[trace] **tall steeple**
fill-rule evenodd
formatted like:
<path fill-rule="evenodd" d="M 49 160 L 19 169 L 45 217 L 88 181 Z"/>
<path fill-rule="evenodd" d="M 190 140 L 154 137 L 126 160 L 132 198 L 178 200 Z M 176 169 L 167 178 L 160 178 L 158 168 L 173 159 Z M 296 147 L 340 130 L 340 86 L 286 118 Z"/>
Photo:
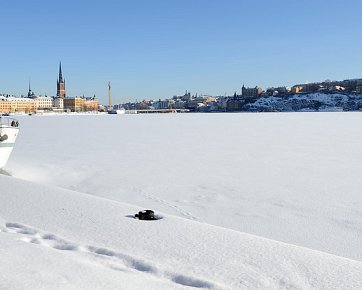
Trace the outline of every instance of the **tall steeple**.
<path fill-rule="evenodd" d="M 59 68 L 59 76 L 58 80 L 59 82 L 63 82 L 62 72 L 61 63 L 60 61 Z"/>
<path fill-rule="evenodd" d="M 29 84 L 28 97 L 33 97 L 34 95 L 34 94 L 31 89 L 30 80 L 29 78 Z"/>
<path fill-rule="evenodd" d="M 63 98 L 66 96 L 65 83 L 65 79 L 63 80 L 61 64 L 61 61 L 59 64 L 59 74 L 57 82 L 57 96 Z"/>

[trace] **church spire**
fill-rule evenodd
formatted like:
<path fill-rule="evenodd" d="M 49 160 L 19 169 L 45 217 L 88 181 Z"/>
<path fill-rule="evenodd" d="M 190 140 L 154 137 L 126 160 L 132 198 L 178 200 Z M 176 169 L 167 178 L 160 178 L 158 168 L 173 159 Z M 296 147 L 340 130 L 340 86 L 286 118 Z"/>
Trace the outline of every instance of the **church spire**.
<path fill-rule="evenodd" d="M 61 63 L 60 61 L 59 68 L 59 82 L 62 83 L 63 81 L 62 72 Z"/>
<path fill-rule="evenodd" d="M 29 86 L 28 93 L 28 97 L 31 97 L 31 92 L 30 79 L 29 80 Z"/>
<path fill-rule="evenodd" d="M 65 84 L 65 80 L 63 79 L 62 72 L 61 62 L 59 62 L 59 74 L 57 82 L 57 97 L 65 98 L 66 96 Z"/>
<path fill-rule="evenodd" d="M 29 80 L 29 84 L 28 97 L 30 98 L 34 97 L 34 91 L 33 93 L 31 89 L 30 78 Z"/>

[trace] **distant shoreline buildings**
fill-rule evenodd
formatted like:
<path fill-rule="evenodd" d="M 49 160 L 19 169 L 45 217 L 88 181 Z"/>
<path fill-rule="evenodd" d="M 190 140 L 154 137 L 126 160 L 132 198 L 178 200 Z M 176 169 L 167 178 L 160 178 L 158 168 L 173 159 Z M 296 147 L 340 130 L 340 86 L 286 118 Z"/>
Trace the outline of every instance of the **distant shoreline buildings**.
<path fill-rule="evenodd" d="M 30 114 L 38 112 L 56 112 L 60 113 L 65 112 L 78 112 L 99 111 L 99 106 L 98 99 L 95 95 L 92 97 L 72 97 L 66 96 L 66 91 L 65 80 L 63 77 L 61 63 L 59 65 L 59 73 L 56 87 L 57 91 L 56 96 L 46 96 L 36 95 L 31 89 L 31 85 L 29 80 L 29 88 L 27 96 L 17 97 L 5 94 L 0 94 L 0 114 L 21 113 L 25 113 Z"/>
<path fill-rule="evenodd" d="M 59 67 L 59 72 L 56 85 L 56 96 L 45 96 L 37 95 L 32 91 L 30 82 L 27 96 L 17 97 L 5 94 L 0 94 L 0 114 L 20 113 L 55 112 L 61 113 L 66 112 L 114 111 L 121 109 L 134 113 L 171 112 L 238 112 L 291 111 L 310 110 L 314 111 L 323 110 L 341 110 L 345 111 L 362 110 L 362 79 L 349 79 L 341 81 L 328 81 L 303 84 L 297 84 L 291 87 L 272 87 L 264 90 L 260 87 L 241 87 L 240 94 L 235 93 L 231 96 L 215 96 L 192 94 L 188 91 L 183 95 L 161 100 L 145 100 L 105 106 L 100 105 L 96 96 L 90 97 L 69 97 L 66 93 L 66 83 L 63 75 L 61 61 Z"/>
<path fill-rule="evenodd" d="M 362 110 L 362 79 L 350 79 L 341 81 L 328 81 L 303 84 L 298 84 L 291 87 L 272 87 L 264 90 L 260 87 L 246 87 L 242 85 L 240 94 L 235 93 L 231 96 L 208 96 L 195 94 L 193 95 L 187 91 L 184 95 L 178 96 L 163 100 L 144 100 L 140 102 L 132 102 L 116 105 L 115 108 L 121 108 L 141 112 L 149 112 L 149 110 L 171 109 L 186 110 L 192 112 L 268 112 L 283 111 L 287 112 L 296 111 L 358 111 Z"/>

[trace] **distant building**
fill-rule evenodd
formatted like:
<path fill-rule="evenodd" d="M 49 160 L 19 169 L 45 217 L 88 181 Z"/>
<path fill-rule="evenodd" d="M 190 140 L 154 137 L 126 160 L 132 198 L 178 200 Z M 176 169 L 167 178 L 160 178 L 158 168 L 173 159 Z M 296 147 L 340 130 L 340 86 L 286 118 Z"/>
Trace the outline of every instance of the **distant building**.
<path fill-rule="evenodd" d="M 181 100 L 176 100 L 174 104 L 173 103 L 173 108 L 178 109 L 185 109 L 186 105 L 186 102 Z"/>
<path fill-rule="evenodd" d="M 262 88 L 256 86 L 255 88 L 246 88 L 243 84 L 242 88 L 241 93 L 242 91 L 242 97 L 245 98 L 257 98 L 261 95 L 263 91 Z"/>
<path fill-rule="evenodd" d="M 154 108 L 155 109 L 168 109 L 173 108 L 173 104 L 176 102 L 173 100 L 168 99 L 164 100 L 161 100 L 160 98 L 160 100 L 153 103 L 152 105 Z"/>
<path fill-rule="evenodd" d="M 289 87 L 281 86 L 283 87 L 279 87 L 275 88 L 275 91 L 278 92 L 279 95 L 285 95 L 289 93 L 291 89 Z"/>
<path fill-rule="evenodd" d="M 98 111 L 99 101 L 98 103 L 98 98 L 94 95 L 93 97 L 89 98 L 85 98 L 84 105 L 84 111 Z"/>
<path fill-rule="evenodd" d="M 64 103 L 64 109 L 69 110 L 73 112 L 82 112 L 84 111 L 85 99 L 80 97 L 67 97 L 63 99 Z"/>
<path fill-rule="evenodd" d="M 237 95 L 235 91 L 233 97 L 228 97 L 226 100 L 226 101 L 223 106 L 225 107 L 226 111 L 230 112 L 237 111 L 241 111 L 243 106 L 245 103 L 245 98 L 241 98 L 243 97 L 241 95 Z"/>
<path fill-rule="evenodd" d="M 346 80 L 342 81 L 340 85 L 346 88 L 346 90 L 350 92 L 354 92 L 358 91 L 361 83 L 362 79 L 348 79 L 350 80 Z"/>
<path fill-rule="evenodd" d="M 273 87 L 266 89 L 266 95 L 271 96 L 277 96 L 277 95 L 281 96 L 285 96 L 291 92 L 291 88 L 289 87 L 285 87 L 285 86 L 283 87 L 277 87 L 275 88 Z"/>
<path fill-rule="evenodd" d="M 302 92 L 303 88 L 303 86 L 299 85 L 295 85 L 297 86 L 293 86 L 291 89 L 291 92 L 294 94 L 298 94 L 298 93 Z"/>
<path fill-rule="evenodd" d="M 36 108 L 36 102 L 31 98 L 20 98 L 12 97 L 0 96 L 0 113 L 31 113 L 35 112 Z"/>
<path fill-rule="evenodd" d="M 36 109 L 45 110 L 51 110 L 53 106 L 53 101 L 51 97 L 45 96 L 34 96 L 33 98 L 36 104 Z"/>
<path fill-rule="evenodd" d="M 54 97 L 56 98 L 53 98 L 52 102 L 52 106 L 57 109 L 64 109 L 64 102 L 63 98 L 59 97 Z"/>
<path fill-rule="evenodd" d="M 91 98 L 79 97 L 67 97 L 63 99 L 64 103 L 64 109 L 74 112 L 96 111 L 97 111 L 99 106 L 97 97 L 95 96 Z"/>
<path fill-rule="evenodd" d="M 57 81 L 57 97 L 65 98 L 66 97 L 65 80 L 64 78 L 63 80 L 61 64 L 60 62 L 59 67 L 59 75 Z"/>
<path fill-rule="evenodd" d="M 243 109 L 242 108 L 244 104 L 244 102 L 240 100 L 237 100 L 232 98 L 228 100 L 226 104 L 226 111 L 231 112 L 235 111 L 239 111 Z"/>
<path fill-rule="evenodd" d="M 185 102 L 190 101 L 192 100 L 191 93 L 186 90 L 186 93 L 182 96 L 180 97 L 182 101 L 187 101 Z"/>

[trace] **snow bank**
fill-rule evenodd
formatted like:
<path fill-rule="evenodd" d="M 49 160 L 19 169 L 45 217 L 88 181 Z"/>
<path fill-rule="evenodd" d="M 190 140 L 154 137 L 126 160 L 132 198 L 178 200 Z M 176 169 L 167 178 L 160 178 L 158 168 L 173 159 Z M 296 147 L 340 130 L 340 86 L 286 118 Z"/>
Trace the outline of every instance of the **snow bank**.
<path fill-rule="evenodd" d="M 362 263 L 347 259 L 238 232 L 236 231 L 162 214 L 164 219 L 156 221 L 139 221 L 130 216 L 140 208 L 115 201 L 58 188 L 35 184 L 0 175 L 1 190 L 0 199 L 0 243 L 1 269 L 0 287 L 6 289 L 191 289 L 195 288 L 216 289 L 356 289 L 362 288 Z"/>

